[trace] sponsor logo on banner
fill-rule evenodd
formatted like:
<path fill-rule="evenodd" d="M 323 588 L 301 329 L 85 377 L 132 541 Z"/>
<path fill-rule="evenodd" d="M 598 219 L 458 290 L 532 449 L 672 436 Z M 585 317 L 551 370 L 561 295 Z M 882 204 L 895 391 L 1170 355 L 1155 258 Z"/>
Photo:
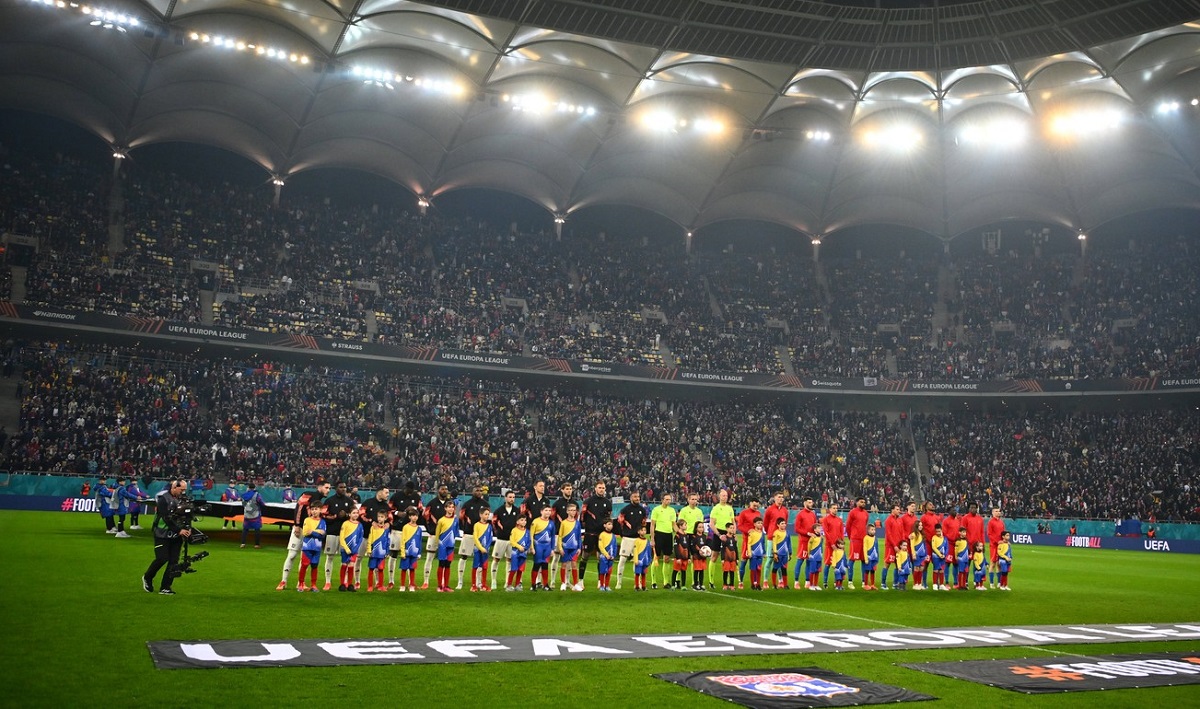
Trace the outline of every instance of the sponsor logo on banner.
<path fill-rule="evenodd" d="M 1085 549 L 1098 548 L 1109 550 L 1125 550 L 1141 552 L 1152 552 L 1177 554 L 1181 553 L 1200 554 L 1200 540 L 1166 539 L 1131 536 L 1114 536 L 1100 537 L 1053 534 L 1012 534 L 1012 543 Z"/>
<path fill-rule="evenodd" d="M 95 498 L 64 498 L 61 507 L 61 511 L 78 512 L 98 512 L 97 502 Z"/>
<path fill-rule="evenodd" d="M 897 687 L 881 684 L 816 667 L 802 667 L 772 670 L 708 671 L 655 674 L 655 677 L 704 694 L 755 709 L 772 709 L 788 707 L 828 707 L 869 705 L 930 700 L 935 698 Z"/>
<path fill-rule="evenodd" d="M 1132 655 L 1113 655 L 1093 657 L 1076 657 L 1066 663 L 1059 658 L 1040 658 L 1009 660 L 991 660 L 911 664 L 904 666 L 933 674 L 951 677 L 1028 694 L 1125 689 L 1200 683 L 1200 657 L 1195 653 L 1152 653 Z M 1130 705 L 1139 703 L 1131 700 Z"/>
<path fill-rule="evenodd" d="M 508 662 L 546 660 L 762 655 L 922 649 L 1128 642 L 1138 641 L 1200 639 L 1200 624 L 1140 624 L 1132 625 L 1014 626 L 976 628 L 905 629 L 644 635 L 540 636 L 504 636 L 448 638 L 314 639 L 270 640 L 151 641 L 148 645 L 157 667 L 166 669 L 262 666 L 315 666 Z"/>
<path fill-rule="evenodd" d="M 859 692 L 857 688 L 799 673 L 777 673 L 761 675 L 717 675 L 708 677 L 710 681 L 764 696 L 781 697 L 826 697 L 842 694 Z"/>

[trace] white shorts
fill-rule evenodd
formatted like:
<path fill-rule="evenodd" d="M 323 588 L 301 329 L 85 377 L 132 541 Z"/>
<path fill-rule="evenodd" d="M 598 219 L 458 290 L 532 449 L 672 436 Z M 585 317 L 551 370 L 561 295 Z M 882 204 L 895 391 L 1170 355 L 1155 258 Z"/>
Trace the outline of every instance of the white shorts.
<path fill-rule="evenodd" d="M 324 546 L 324 554 L 329 555 L 339 554 L 341 552 L 340 535 L 327 534 Z"/>
<path fill-rule="evenodd" d="M 289 539 L 287 547 L 290 552 L 299 552 L 302 548 L 303 539 L 295 534 L 289 534 Z"/>
<path fill-rule="evenodd" d="M 394 551 L 401 551 L 401 531 L 395 530 L 390 532 L 389 538 L 390 540 L 390 548 Z"/>
<path fill-rule="evenodd" d="M 494 543 L 491 556 L 495 559 L 505 559 L 510 558 L 512 547 L 511 542 L 506 540 L 496 540 Z"/>
<path fill-rule="evenodd" d="M 367 558 L 367 553 L 368 547 L 366 539 L 364 538 L 359 547 L 357 551 L 357 555 L 361 558 Z"/>
<path fill-rule="evenodd" d="M 473 557 L 475 550 L 476 552 L 473 535 L 466 535 L 464 534 L 461 539 L 460 545 L 458 551 L 458 555 L 462 557 Z"/>
<path fill-rule="evenodd" d="M 425 548 L 426 552 L 433 553 L 437 553 L 439 545 L 437 535 L 427 534 Z"/>
<path fill-rule="evenodd" d="M 633 557 L 635 545 L 637 538 L 633 537 L 628 538 L 622 537 L 621 540 L 619 552 L 619 557 L 628 559 Z"/>

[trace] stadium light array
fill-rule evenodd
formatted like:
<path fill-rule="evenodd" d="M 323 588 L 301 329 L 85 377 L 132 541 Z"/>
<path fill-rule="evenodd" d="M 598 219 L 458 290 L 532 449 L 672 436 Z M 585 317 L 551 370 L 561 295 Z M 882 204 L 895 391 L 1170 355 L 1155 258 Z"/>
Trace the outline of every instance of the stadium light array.
<path fill-rule="evenodd" d="M 188 35 L 191 40 L 198 42 L 202 45 L 221 49 L 234 50 L 238 52 L 251 52 L 256 56 L 267 60 L 286 61 L 291 63 L 308 64 L 312 60 L 306 55 L 284 49 L 263 45 L 236 38 L 197 32 L 193 31 Z"/>
<path fill-rule="evenodd" d="M 921 131 L 914 125 L 903 123 L 897 123 L 877 129 L 870 129 L 864 132 L 861 137 L 864 144 L 872 148 L 885 149 L 900 153 L 910 152 L 923 142 L 924 137 Z"/>
<path fill-rule="evenodd" d="M 269 60 L 284 61 L 292 63 L 305 64 L 310 63 L 310 58 L 306 55 L 279 48 L 258 44 L 238 38 L 215 35 L 193 31 L 188 34 L 189 39 L 204 46 L 235 51 L 244 53 L 248 52 L 258 57 Z"/>
<path fill-rule="evenodd" d="M 1119 128 L 1125 117 L 1123 113 L 1116 109 L 1106 109 L 1104 110 L 1083 110 L 1060 114 L 1052 118 L 1049 124 L 1050 132 L 1058 137 L 1070 139 L 1084 137 L 1090 137 L 1113 132 Z"/>
<path fill-rule="evenodd" d="M 521 94 L 501 94 L 501 101 L 508 105 L 512 111 L 534 115 L 542 115 L 550 113 L 555 113 L 565 115 L 575 115 L 587 118 L 596 115 L 597 111 L 594 106 L 577 103 L 559 98 L 550 97 L 537 92 Z"/>
<path fill-rule="evenodd" d="M 104 9 L 65 0 L 33 0 L 33 4 L 76 12 L 90 19 L 88 25 L 125 33 L 128 29 L 161 24 L 148 22 L 132 14 Z M 243 39 L 183 30 L 191 40 L 205 46 L 253 54 L 264 58 L 299 64 L 308 64 L 312 61 L 307 55 L 283 49 L 258 44 Z"/>
<path fill-rule="evenodd" d="M 651 111 L 642 114 L 640 122 L 646 129 L 656 132 L 676 132 L 681 128 L 686 127 L 686 121 L 675 117 L 673 114 L 665 111 Z"/>
<path fill-rule="evenodd" d="M 33 4 L 53 8 L 76 11 L 89 18 L 89 26 L 113 30 L 123 33 L 127 32 L 128 28 L 135 28 L 143 25 L 143 21 L 135 15 L 62 0 L 33 0 Z"/>
<path fill-rule="evenodd" d="M 90 15 L 93 19 L 89 22 L 90 26 L 115 30 L 122 33 L 127 32 L 127 28 L 140 26 L 141 22 L 137 17 L 107 10 L 95 9 L 86 6 L 79 8 L 83 14 Z"/>
<path fill-rule="evenodd" d="M 406 74 L 397 73 L 390 70 L 366 67 L 357 65 L 350 68 L 350 74 L 356 78 L 361 79 L 364 84 L 373 85 L 395 91 L 396 86 L 407 84 L 434 93 L 453 96 L 462 96 L 465 92 L 465 88 L 457 82 L 439 79 L 432 79 Z"/>
<path fill-rule="evenodd" d="M 1158 106 L 1156 111 L 1160 114 L 1169 114 L 1179 112 L 1181 105 L 1178 101 L 1163 101 Z M 1195 105 L 1194 100 L 1192 105 Z"/>
<path fill-rule="evenodd" d="M 810 141 L 819 142 L 829 142 L 832 138 L 832 132 L 821 130 L 809 130 L 805 132 L 805 138 Z"/>
<path fill-rule="evenodd" d="M 713 136 L 723 134 L 727 128 L 725 123 L 721 120 L 705 116 L 690 119 L 686 117 L 682 117 L 665 110 L 643 112 L 638 122 L 647 130 L 660 133 L 678 133 L 686 131 L 690 131 L 704 135 Z"/>
<path fill-rule="evenodd" d="M 1006 119 L 995 119 L 965 126 L 959 131 L 958 139 L 961 144 L 989 147 L 1007 148 L 1019 146 L 1025 142 L 1028 133 L 1026 125 L 1018 120 Z"/>

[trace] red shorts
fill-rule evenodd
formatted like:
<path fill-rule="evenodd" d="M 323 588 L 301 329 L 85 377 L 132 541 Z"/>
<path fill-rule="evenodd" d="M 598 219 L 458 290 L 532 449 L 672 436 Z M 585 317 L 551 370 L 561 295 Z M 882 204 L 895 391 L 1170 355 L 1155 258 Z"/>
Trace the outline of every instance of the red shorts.
<path fill-rule="evenodd" d="M 698 557 L 691 560 L 692 566 L 693 571 L 707 571 L 707 560 L 702 557 Z"/>
<path fill-rule="evenodd" d="M 993 565 L 997 564 L 999 559 L 997 546 L 992 546 L 990 550 L 990 561 Z"/>
<path fill-rule="evenodd" d="M 673 565 L 673 571 L 686 571 L 688 566 L 689 560 L 685 559 L 675 559 Z"/>
<path fill-rule="evenodd" d="M 864 540 L 851 538 L 848 553 L 850 562 L 862 561 L 864 559 L 863 544 Z"/>
<path fill-rule="evenodd" d="M 896 547 L 885 546 L 885 556 L 884 561 L 885 565 L 891 565 L 895 564 L 896 560 Z"/>
<path fill-rule="evenodd" d="M 732 561 L 726 561 L 722 562 L 722 572 L 733 572 L 737 570 L 737 563 Z"/>

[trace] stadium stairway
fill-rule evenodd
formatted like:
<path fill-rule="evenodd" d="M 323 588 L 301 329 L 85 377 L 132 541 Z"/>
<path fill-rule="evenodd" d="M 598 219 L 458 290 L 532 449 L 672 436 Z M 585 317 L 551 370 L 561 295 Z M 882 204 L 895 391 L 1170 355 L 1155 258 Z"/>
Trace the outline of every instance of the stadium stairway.
<path fill-rule="evenodd" d="M 205 325 L 214 325 L 214 311 L 215 291 L 207 289 L 199 289 L 201 323 Z"/>
<path fill-rule="evenodd" d="M 908 440 L 913 451 L 913 472 L 914 480 L 910 481 L 913 486 L 913 492 L 912 499 L 922 502 L 925 500 L 924 493 L 925 486 L 928 481 L 929 462 L 928 453 L 925 447 L 917 444 L 910 422 L 906 418 L 899 421 L 900 429 L 903 436 Z"/>
<path fill-rule="evenodd" d="M 16 397 L 17 384 L 23 380 L 19 369 L 11 376 L 6 378 L 0 377 L 0 426 L 4 426 L 9 435 L 20 430 L 20 402 Z"/>
<path fill-rule="evenodd" d="M 26 285 L 27 273 L 27 268 L 22 266 L 11 266 L 11 285 L 10 302 L 16 304 L 20 304 L 24 303 L 27 293 Z"/>
<path fill-rule="evenodd" d="M 791 376 L 795 376 L 795 372 L 791 356 L 790 348 L 786 346 L 777 346 L 776 349 L 777 356 L 785 374 Z"/>

